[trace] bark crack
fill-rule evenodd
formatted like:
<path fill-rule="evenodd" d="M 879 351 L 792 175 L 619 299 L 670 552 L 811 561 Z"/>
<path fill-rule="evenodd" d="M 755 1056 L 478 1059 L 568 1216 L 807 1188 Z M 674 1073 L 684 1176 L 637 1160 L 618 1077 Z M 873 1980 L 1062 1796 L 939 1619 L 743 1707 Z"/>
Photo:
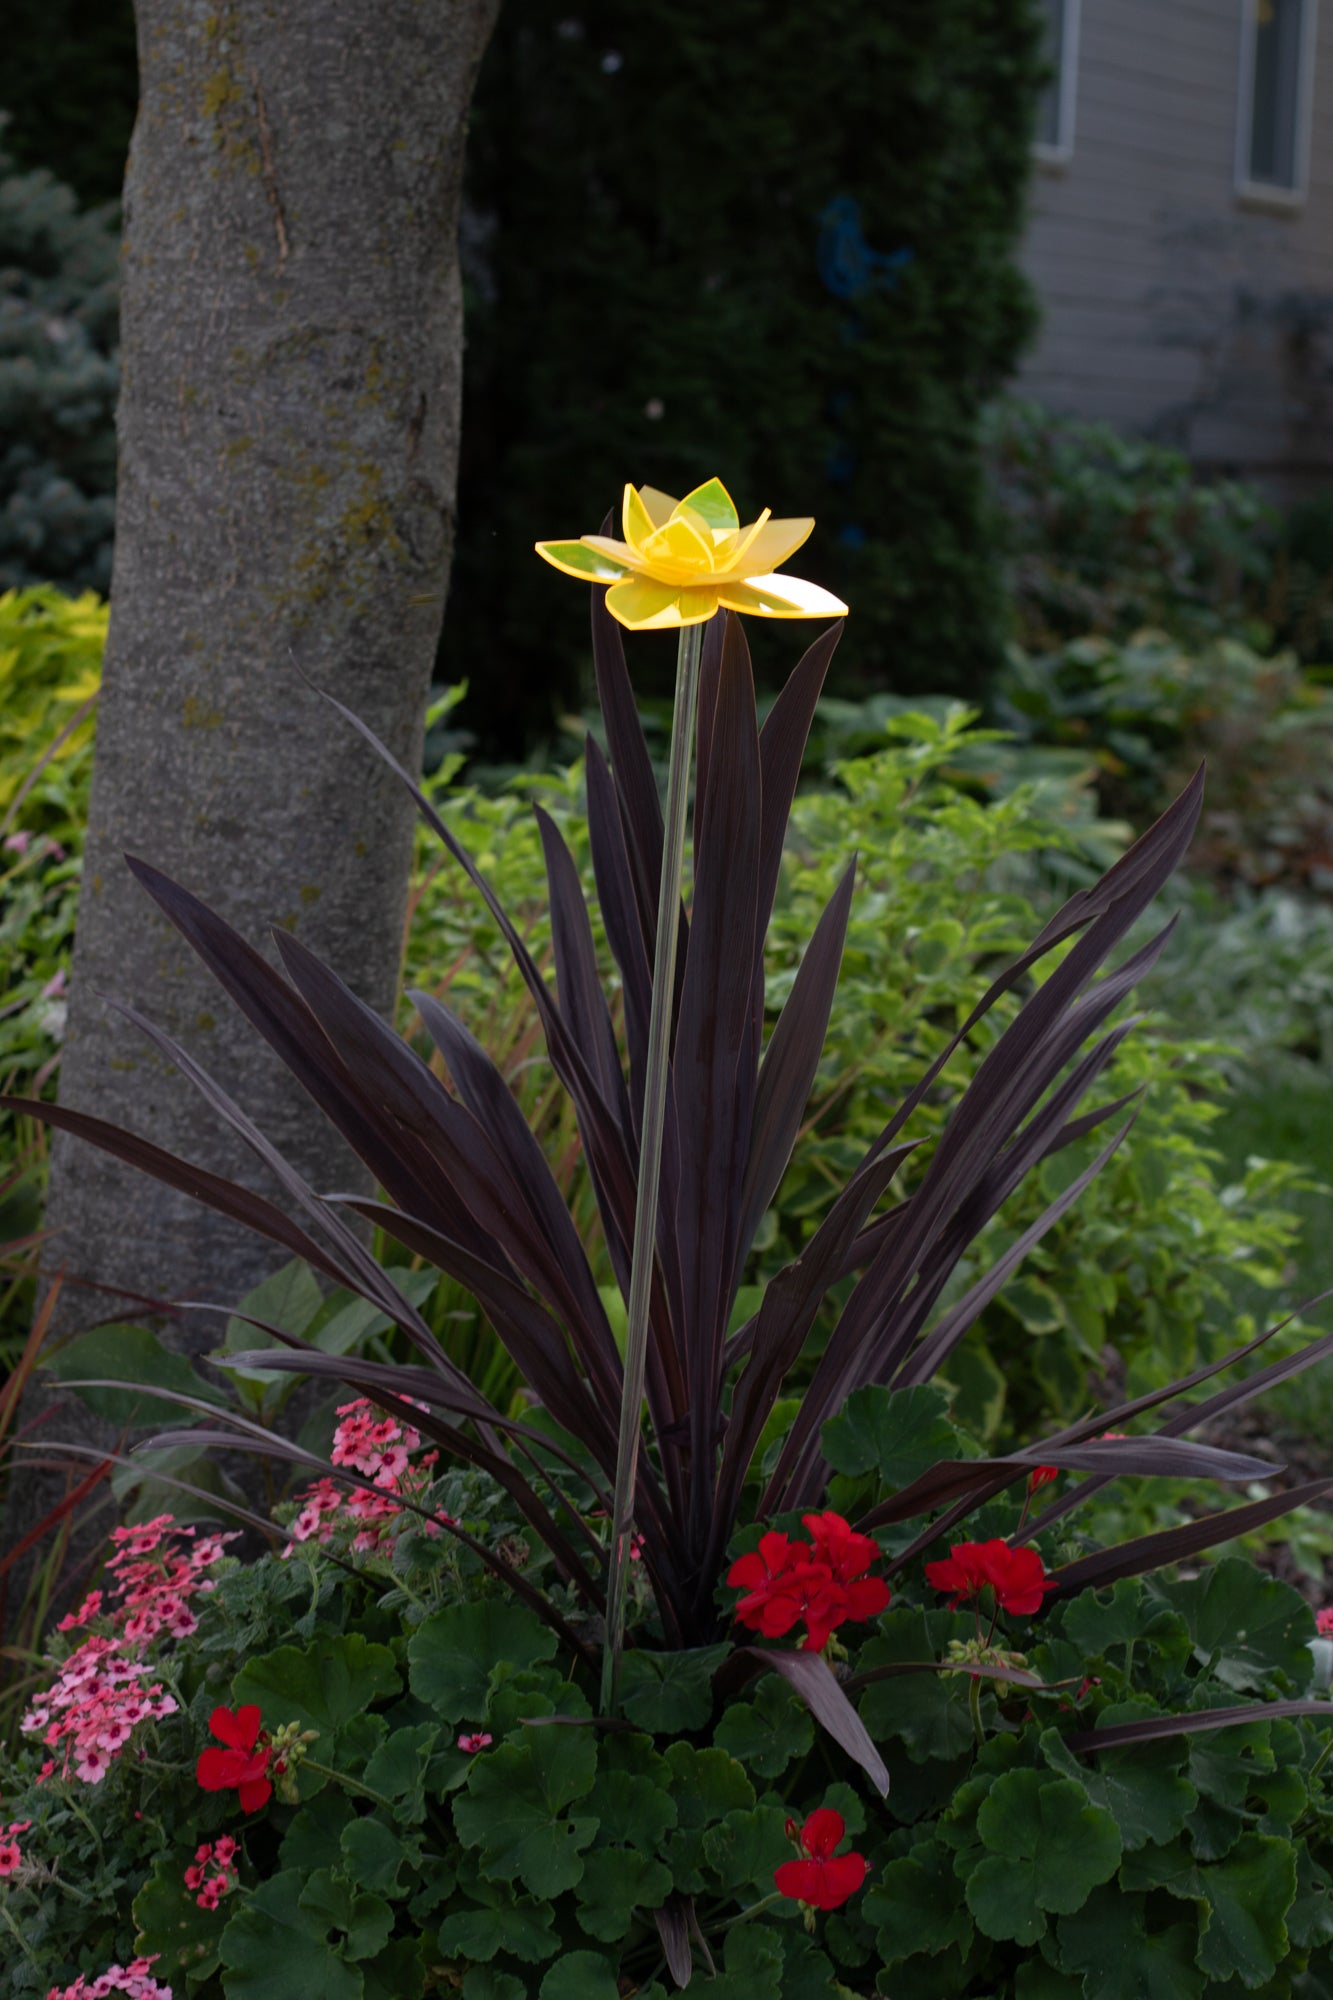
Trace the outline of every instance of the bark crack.
<path fill-rule="evenodd" d="M 255 98 L 261 159 L 261 178 L 273 216 L 278 249 L 278 275 L 283 273 L 289 252 L 289 245 L 282 203 L 278 187 L 271 133 L 267 118 L 265 100 L 261 80 L 257 69 L 252 68 L 250 74 Z"/>

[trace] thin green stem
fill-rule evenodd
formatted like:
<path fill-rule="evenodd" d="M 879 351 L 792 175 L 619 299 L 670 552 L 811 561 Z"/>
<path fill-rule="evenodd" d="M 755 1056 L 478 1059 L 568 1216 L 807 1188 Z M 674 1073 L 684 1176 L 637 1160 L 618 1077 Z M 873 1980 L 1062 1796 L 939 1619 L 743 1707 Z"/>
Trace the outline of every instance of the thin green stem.
<path fill-rule="evenodd" d="M 665 812 L 665 824 L 643 1107 L 618 1448 L 607 1587 L 606 1633 L 600 1704 L 604 1716 L 613 1713 L 618 1694 L 633 1523 L 658 1206 L 685 833 L 703 630 L 699 623 L 681 629 Z"/>
<path fill-rule="evenodd" d="M 976 1743 L 980 1748 L 985 1739 L 981 1711 L 981 1680 L 979 1675 L 972 1675 L 969 1681 L 969 1706 Z"/>
<path fill-rule="evenodd" d="M 344 1773 L 321 1765 L 308 1758 L 301 1758 L 299 1767 L 332 1779 L 350 1792 L 374 1802 L 392 1816 L 396 1810 L 391 1802 L 378 1793 Z"/>

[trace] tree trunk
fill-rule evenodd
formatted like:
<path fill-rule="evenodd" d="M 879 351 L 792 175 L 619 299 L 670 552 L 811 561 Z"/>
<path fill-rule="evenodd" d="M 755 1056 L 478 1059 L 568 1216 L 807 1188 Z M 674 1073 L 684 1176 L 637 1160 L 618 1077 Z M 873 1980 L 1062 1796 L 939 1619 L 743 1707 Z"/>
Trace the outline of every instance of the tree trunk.
<path fill-rule="evenodd" d="M 398 976 L 412 836 L 412 806 L 363 744 L 303 682 L 296 665 L 356 710 L 410 769 L 416 761 L 447 581 L 453 524 L 463 321 L 455 235 L 468 99 L 499 0 L 136 0 L 142 98 L 126 178 L 118 508 L 112 608 L 60 1095 L 62 1100 L 258 1186 L 263 1170 L 194 1092 L 100 997 L 132 1000 L 187 1046 L 319 1188 L 365 1185 L 364 1173 L 127 873 L 125 851 L 152 860 L 262 945 L 273 924 L 291 928 L 387 1015 Z M 232 1301 L 282 1259 L 282 1254 L 80 1142 L 57 1136 L 52 1155 L 47 1266 L 142 1296 Z M 66 1287 L 57 1323 L 64 1330 L 107 1316 L 115 1301 Z"/>

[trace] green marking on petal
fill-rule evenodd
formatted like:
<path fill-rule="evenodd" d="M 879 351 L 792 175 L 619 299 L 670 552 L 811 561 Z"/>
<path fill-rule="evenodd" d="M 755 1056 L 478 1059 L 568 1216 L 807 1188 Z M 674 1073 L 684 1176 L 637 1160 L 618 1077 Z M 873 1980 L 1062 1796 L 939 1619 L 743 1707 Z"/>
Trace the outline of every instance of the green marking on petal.
<path fill-rule="evenodd" d="M 679 504 L 680 509 L 689 508 L 702 517 L 711 529 L 734 533 L 740 525 L 738 513 L 728 491 L 716 477 L 701 485 L 685 496 Z"/>
<path fill-rule="evenodd" d="M 591 582 L 613 582 L 627 574 L 628 565 L 608 555 L 604 549 L 594 549 L 579 541 L 535 543 L 536 552 L 561 572 Z"/>

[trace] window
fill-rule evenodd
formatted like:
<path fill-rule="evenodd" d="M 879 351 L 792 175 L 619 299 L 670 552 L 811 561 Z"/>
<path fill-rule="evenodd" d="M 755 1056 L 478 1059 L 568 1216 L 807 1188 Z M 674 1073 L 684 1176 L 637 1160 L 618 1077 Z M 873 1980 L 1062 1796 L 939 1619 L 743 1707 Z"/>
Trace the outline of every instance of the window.
<path fill-rule="evenodd" d="M 1039 159 L 1055 162 L 1067 161 L 1073 153 L 1080 0 L 1042 0 L 1045 28 L 1045 54 L 1052 73 L 1040 100 L 1034 149 Z"/>
<path fill-rule="evenodd" d="M 1280 202 L 1298 202 L 1304 197 L 1307 174 L 1316 0 L 1244 0 L 1236 179 L 1240 194 Z"/>

